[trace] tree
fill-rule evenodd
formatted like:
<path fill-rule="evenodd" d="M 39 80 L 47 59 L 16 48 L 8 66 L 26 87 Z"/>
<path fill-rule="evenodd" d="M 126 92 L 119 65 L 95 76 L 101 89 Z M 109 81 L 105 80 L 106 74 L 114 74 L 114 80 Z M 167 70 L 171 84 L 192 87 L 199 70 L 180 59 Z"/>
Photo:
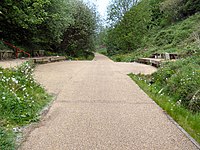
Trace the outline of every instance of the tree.
<path fill-rule="evenodd" d="M 2 2 L 1 0 L 0 10 L 0 14 L 1 38 L 4 38 L 10 41 L 10 40 L 15 41 L 20 43 L 24 42 L 28 42 L 31 38 L 33 34 L 33 32 L 32 31 L 36 29 L 36 26 L 41 24 L 45 22 L 48 12 L 44 9 L 52 3 L 48 0 L 35 0 L 37 1 L 29 0 L 13 1 L 7 0 L 3 0 Z"/>
<path fill-rule="evenodd" d="M 119 22 L 113 27 L 111 27 L 108 33 L 107 43 L 108 49 L 108 53 L 112 55 L 112 54 L 121 53 L 126 53 L 132 51 L 133 51 L 141 46 L 143 37 L 149 31 L 148 27 L 152 19 L 151 5 L 150 4 L 149 0 L 144 0 L 133 6 L 132 7 L 123 17 L 120 22 Z"/>
<path fill-rule="evenodd" d="M 189 16 L 193 15 L 198 12 L 200 12 L 200 1 L 198 0 L 166 0 L 162 2 L 160 6 L 161 12 L 162 10 L 164 14 L 164 18 L 167 25 L 168 25 L 174 22 L 184 19 Z"/>
<path fill-rule="evenodd" d="M 23 0 L 19 1 L 3 0 L 0 6 L 0 26 L 1 38 L 5 39 L 5 40 L 15 44 L 20 45 L 29 49 L 45 49 L 53 51 L 66 50 L 70 54 L 74 53 L 75 55 L 79 51 L 86 50 L 90 50 L 94 48 L 94 39 L 96 28 L 96 7 L 87 5 L 80 0 Z"/>
<path fill-rule="evenodd" d="M 69 0 L 64 0 L 66 1 L 60 0 L 51 0 L 51 6 L 50 4 L 47 8 L 46 6 L 46 11 L 48 12 L 47 16 L 43 24 L 38 25 L 36 31 L 35 29 L 34 35 L 32 38 L 32 42 L 42 46 L 43 47 L 54 50 L 54 51 L 57 50 L 62 40 L 63 35 L 66 29 L 70 26 L 74 24 L 74 20 L 77 19 L 73 17 L 73 12 L 74 14 L 75 9 L 72 2 Z"/>
<path fill-rule="evenodd" d="M 75 5 L 74 6 L 75 10 L 72 15 L 75 20 L 74 19 L 74 24 L 72 24 L 67 28 L 66 29 L 64 33 L 63 40 L 61 44 L 60 48 L 63 52 L 63 50 L 69 54 L 67 55 L 75 56 L 79 54 L 77 53 L 82 53 L 87 50 L 91 51 L 94 50 L 94 42 L 96 26 L 96 10 L 94 7 L 90 7 L 80 1 L 76 1 Z"/>
<path fill-rule="evenodd" d="M 110 26 L 113 26 L 117 24 L 123 17 L 127 11 L 129 11 L 132 6 L 137 4 L 138 2 L 138 0 L 112 0 L 110 4 L 107 9 L 107 15 L 108 13 L 107 17 L 108 23 Z"/>

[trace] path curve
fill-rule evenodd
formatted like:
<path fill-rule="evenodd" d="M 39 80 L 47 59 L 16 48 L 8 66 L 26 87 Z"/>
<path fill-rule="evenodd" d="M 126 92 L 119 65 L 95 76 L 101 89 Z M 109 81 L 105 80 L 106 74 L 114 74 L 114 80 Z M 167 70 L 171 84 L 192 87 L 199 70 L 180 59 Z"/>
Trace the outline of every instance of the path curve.
<path fill-rule="evenodd" d="M 57 94 L 57 98 L 53 104 L 49 112 L 40 124 L 40 126 L 32 131 L 27 139 L 22 145 L 20 149 L 25 150 L 71 150 L 75 149 L 82 150 L 91 150 L 95 149 L 100 150 L 123 150 L 127 149 L 142 150 L 193 150 L 197 149 L 189 139 L 172 123 L 158 106 L 125 74 L 132 72 L 135 73 L 144 73 L 146 74 L 154 72 L 156 69 L 150 66 L 133 63 L 114 63 L 106 57 L 97 53 L 94 61 L 68 61 L 41 65 L 36 68 L 35 77 L 40 83 L 44 85 L 49 92 Z"/>

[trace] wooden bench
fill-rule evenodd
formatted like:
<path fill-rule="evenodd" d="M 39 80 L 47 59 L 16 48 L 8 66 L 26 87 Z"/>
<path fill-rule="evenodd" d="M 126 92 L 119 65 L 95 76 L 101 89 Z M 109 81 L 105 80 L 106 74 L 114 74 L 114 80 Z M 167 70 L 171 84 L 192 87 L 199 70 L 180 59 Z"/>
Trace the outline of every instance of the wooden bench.
<path fill-rule="evenodd" d="M 14 54 L 14 51 L 10 50 L 0 50 L 0 60 L 10 59 L 13 58 Z"/>
<path fill-rule="evenodd" d="M 178 59 L 179 57 L 177 53 L 160 53 L 162 54 L 158 53 L 153 53 L 155 54 L 151 54 L 153 55 L 149 58 L 161 59 L 170 60 L 174 59 Z"/>
<path fill-rule="evenodd" d="M 54 56 L 56 57 L 51 57 L 50 60 L 52 62 L 61 61 L 66 60 L 66 57 L 64 56 Z"/>
<path fill-rule="evenodd" d="M 165 59 L 167 60 L 178 59 L 179 57 L 177 53 L 165 53 Z"/>
<path fill-rule="evenodd" d="M 50 57 L 43 57 L 33 58 L 31 59 L 35 62 L 33 63 L 46 63 L 60 61 L 66 60 L 66 57 L 64 56 L 52 56 Z"/>
<path fill-rule="evenodd" d="M 42 57 L 38 58 L 33 58 L 34 63 L 46 63 L 50 62 L 50 57 Z"/>
<path fill-rule="evenodd" d="M 142 63 L 149 65 L 156 66 L 154 67 L 159 67 L 163 61 L 166 61 L 164 59 L 160 59 L 150 58 L 140 58 L 140 60 L 139 58 L 137 62 Z"/>

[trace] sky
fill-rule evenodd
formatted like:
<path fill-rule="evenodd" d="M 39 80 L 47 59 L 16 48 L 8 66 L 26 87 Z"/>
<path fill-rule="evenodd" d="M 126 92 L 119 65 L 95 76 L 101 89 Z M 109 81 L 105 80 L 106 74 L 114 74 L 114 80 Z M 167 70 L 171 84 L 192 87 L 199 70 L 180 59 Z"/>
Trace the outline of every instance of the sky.
<path fill-rule="evenodd" d="M 104 19 L 106 18 L 106 13 L 107 7 L 109 3 L 109 0 L 84 0 L 85 2 L 89 2 L 94 3 L 97 7 L 99 12 Z"/>

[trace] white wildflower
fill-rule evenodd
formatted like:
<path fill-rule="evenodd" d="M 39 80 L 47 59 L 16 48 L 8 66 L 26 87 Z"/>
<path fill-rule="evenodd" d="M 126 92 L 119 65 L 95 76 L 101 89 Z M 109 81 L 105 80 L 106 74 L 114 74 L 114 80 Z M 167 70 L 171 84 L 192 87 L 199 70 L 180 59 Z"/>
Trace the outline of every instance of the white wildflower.
<path fill-rule="evenodd" d="M 13 127 L 13 132 L 18 133 L 16 132 L 21 132 L 22 130 L 18 127 L 14 128 Z"/>
<path fill-rule="evenodd" d="M 158 92 L 160 95 L 163 90 L 163 88 Z"/>
<path fill-rule="evenodd" d="M 12 78 L 12 81 L 16 83 L 17 84 L 18 84 L 18 80 L 14 78 Z"/>

